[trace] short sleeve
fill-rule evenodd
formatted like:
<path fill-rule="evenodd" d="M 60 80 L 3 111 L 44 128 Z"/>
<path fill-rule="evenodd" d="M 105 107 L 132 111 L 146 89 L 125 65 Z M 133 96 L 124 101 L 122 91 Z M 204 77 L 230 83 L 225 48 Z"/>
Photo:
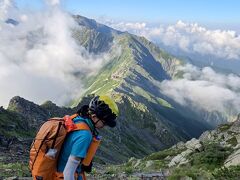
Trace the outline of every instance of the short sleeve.
<path fill-rule="evenodd" d="M 77 135 L 75 139 L 74 140 L 71 152 L 71 155 L 81 158 L 85 158 L 90 144 L 92 140 L 92 135 L 90 131 L 86 130 L 82 130 L 80 131 L 76 131 L 74 132 L 78 134 Z"/>

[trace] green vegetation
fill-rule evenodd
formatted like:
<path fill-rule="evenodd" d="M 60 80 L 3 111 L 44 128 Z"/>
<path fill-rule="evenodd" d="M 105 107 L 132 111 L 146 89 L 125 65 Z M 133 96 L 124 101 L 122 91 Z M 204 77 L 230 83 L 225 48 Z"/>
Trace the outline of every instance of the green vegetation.
<path fill-rule="evenodd" d="M 185 150 L 186 149 L 180 149 L 170 148 L 172 149 L 168 149 L 160 151 L 156 153 L 154 153 L 150 155 L 143 159 L 148 160 L 162 160 L 167 157 L 170 156 L 172 157 L 177 155 Z"/>
<path fill-rule="evenodd" d="M 225 132 L 226 131 L 230 128 L 232 124 L 230 123 L 228 124 L 222 124 L 218 126 L 218 128 L 221 132 Z"/>
<path fill-rule="evenodd" d="M 35 132 L 36 131 L 27 129 L 29 127 L 26 127 L 26 123 L 23 123 L 23 117 L 21 117 L 15 113 L 14 112 L 10 112 L 6 110 L 4 110 L 0 112 L 0 134 L 8 138 L 11 137 L 33 137 L 33 136 Z"/>
<path fill-rule="evenodd" d="M 215 179 L 220 180 L 236 180 L 240 179 L 240 166 L 230 166 L 229 168 L 223 167 L 215 170 L 212 174 L 213 175 Z"/>
<path fill-rule="evenodd" d="M 130 36 L 128 35 L 124 35 L 122 36 L 116 37 L 116 41 L 120 42 L 119 43 L 119 47 L 121 47 L 121 56 L 113 52 L 117 49 L 115 49 L 111 50 L 113 51 L 111 57 L 109 58 L 107 63 L 99 70 L 98 74 L 88 77 L 84 77 L 83 82 L 84 82 L 84 86 L 87 90 L 84 92 L 83 96 L 85 96 L 89 94 L 111 94 L 115 88 L 117 88 L 122 81 L 128 71 L 127 71 L 133 62 L 133 57 L 131 49 L 129 46 Z M 80 99 L 78 99 L 72 103 L 72 106 L 76 106 L 79 102 L 81 98 L 80 96 Z"/>
<path fill-rule="evenodd" d="M 157 98 L 157 102 L 163 106 L 163 107 L 172 108 L 173 108 L 172 105 L 165 100 L 161 98 Z"/>
<path fill-rule="evenodd" d="M 20 162 L 16 163 L 8 163 L 8 164 L 0 162 L 0 179 L 4 177 L 9 177 L 15 175 L 13 176 L 24 177 L 30 177 L 30 172 L 26 163 L 21 162 L 20 164 Z"/>
<path fill-rule="evenodd" d="M 203 179 L 211 179 L 212 175 L 206 171 L 198 168 L 197 167 L 187 166 L 183 166 L 181 167 L 175 168 L 171 173 L 171 174 L 168 178 L 168 180 L 177 180 L 184 179 L 184 177 L 189 177 L 193 179 L 193 180 L 197 180 L 200 176 Z"/>
<path fill-rule="evenodd" d="M 137 172 L 145 173 L 152 172 L 158 172 L 164 169 L 169 169 L 170 173 L 168 177 L 169 180 L 177 180 L 187 178 L 192 178 L 193 180 L 202 179 L 210 180 L 215 179 L 225 180 L 226 179 L 239 179 L 240 175 L 240 166 L 232 166 L 228 168 L 224 168 L 223 164 L 226 159 L 232 152 L 232 148 L 227 147 L 223 147 L 216 143 L 209 143 L 204 145 L 204 150 L 201 152 L 195 152 L 189 157 L 190 159 L 189 163 L 176 167 L 168 168 L 167 164 L 168 164 L 170 159 L 175 156 L 179 154 L 185 150 L 185 148 L 178 149 L 174 148 L 167 149 L 156 153 L 151 154 L 143 159 L 139 159 L 131 158 L 128 162 L 121 165 L 113 166 L 109 166 L 107 172 L 109 174 L 115 175 L 124 172 L 130 177 Z"/>
<path fill-rule="evenodd" d="M 228 148 L 220 146 L 219 144 L 211 143 L 212 144 L 207 144 L 203 147 L 205 148 L 204 151 L 197 153 L 195 153 L 192 157 L 191 162 L 192 166 L 198 167 L 207 170 L 214 170 L 215 168 L 219 168 L 223 165 L 224 161 L 232 151 L 231 148 Z"/>
<path fill-rule="evenodd" d="M 237 140 L 235 136 L 233 136 L 233 137 L 227 140 L 226 142 L 233 146 L 233 147 L 237 145 L 238 144 Z"/>

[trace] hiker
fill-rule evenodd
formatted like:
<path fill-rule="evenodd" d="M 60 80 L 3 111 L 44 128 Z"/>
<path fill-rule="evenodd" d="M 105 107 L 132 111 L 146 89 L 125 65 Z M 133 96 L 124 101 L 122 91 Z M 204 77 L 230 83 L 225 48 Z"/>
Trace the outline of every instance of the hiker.
<path fill-rule="evenodd" d="M 58 162 L 58 169 L 57 167 L 58 172 L 63 172 L 64 176 L 64 179 L 69 180 L 74 180 L 74 175 L 77 170 L 78 175 L 82 170 L 91 171 L 91 162 L 90 167 L 81 167 L 81 163 L 82 159 L 86 157 L 89 146 L 92 140 L 92 133 L 95 137 L 98 134 L 97 129 L 100 129 L 107 125 L 111 127 L 116 127 L 116 122 L 115 120 L 118 114 L 118 110 L 117 106 L 114 101 L 107 96 L 96 96 L 90 101 L 89 107 L 86 105 L 84 106 L 78 111 L 78 115 L 73 119 L 74 123 L 85 122 L 92 131 L 83 130 L 79 131 L 74 131 L 68 134 L 65 140 L 62 148 L 60 154 Z"/>
<path fill-rule="evenodd" d="M 94 156 L 101 140 L 100 136 L 98 136 L 98 130 L 103 128 L 104 126 L 115 127 L 116 125 L 116 119 L 118 115 L 118 108 L 115 102 L 108 96 L 96 96 L 90 101 L 89 105 L 85 105 L 80 108 L 77 113 L 71 116 L 66 115 L 64 118 L 52 118 L 45 122 L 41 127 L 32 143 L 30 154 L 29 166 L 34 180 L 50 180 L 52 179 L 57 180 L 61 179 L 70 180 L 85 180 L 86 178 L 84 172 L 91 172 L 93 155 Z"/>

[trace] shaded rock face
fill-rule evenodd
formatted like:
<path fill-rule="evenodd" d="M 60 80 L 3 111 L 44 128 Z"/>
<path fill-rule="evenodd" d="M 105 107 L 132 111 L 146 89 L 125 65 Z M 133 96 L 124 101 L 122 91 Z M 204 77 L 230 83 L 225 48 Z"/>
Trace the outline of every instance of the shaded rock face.
<path fill-rule="evenodd" d="M 0 106 L 0 113 L 4 111 L 5 109 L 2 107 L 4 106 Z"/>
<path fill-rule="evenodd" d="M 16 112 L 24 117 L 31 127 L 36 128 L 40 126 L 38 125 L 44 122 L 44 121 L 50 117 L 49 112 L 38 105 L 25 99 L 18 96 L 14 97 L 10 100 L 10 101 L 7 109 L 10 111 Z"/>
<path fill-rule="evenodd" d="M 59 107 L 54 103 L 50 101 L 47 101 L 40 106 L 42 108 L 46 111 L 47 111 L 48 116 L 51 117 L 62 117 L 67 114 L 74 114 L 77 110 L 77 108 L 73 109 L 64 107 Z M 81 106 L 80 104 L 79 106 Z"/>
<path fill-rule="evenodd" d="M 78 15 L 74 15 L 73 17 L 79 26 L 78 29 L 74 29 L 73 32 L 73 36 L 78 44 L 84 47 L 85 47 L 88 52 L 97 54 L 100 53 L 108 51 L 110 49 L 113 42 L 114 37 L 113 36 L 114 34 L 118 34 L 122 33 L 118 31 L 108 27 L 102 24 L 97 23 L 95 20 L 86 18 L 82 16 Z"/>
<path fill-rule="evenodd" d="M 21 97 L 17 96 L 14 96 L 10 101 L 7 110 L 13 112 L 14 112 L 27 119 L 25 120 L 29 125 L 29 126 L 35 129 L 38 129 L 41 124 L 51 117 L 62 117 L 67 114 L 73 114 L 75 111 L 75 109 L 67 108 L 63 107 L 59 107 L 55 104 L 50 101 L 46 101 L 43 105 L 38 105 Z"/>

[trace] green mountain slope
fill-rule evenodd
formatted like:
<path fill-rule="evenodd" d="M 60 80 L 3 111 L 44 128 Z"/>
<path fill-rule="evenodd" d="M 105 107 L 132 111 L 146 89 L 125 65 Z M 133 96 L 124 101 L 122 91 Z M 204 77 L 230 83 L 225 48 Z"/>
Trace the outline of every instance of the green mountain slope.
<path fill-rule="evenodd" d="M 120 107 L 121 113 L 119 120 L 119 127 L 115 130 L 108 130 L 102 133 L 110 138 L 111 145 L 125 149 L 126 155 L 122 155 L 122 151 L 116 149 L 116 154 L 112 153 L 115 157 L 122 157 L 119 159 L 125 159 L 130 156 L 141 156 L 155 150 L 167 147 L 181 140 L 185 140 L 191 137 L 200 135 L 205 129 L 210 128 L 206 122 L 201 122 L 201 118 L 196 114 L 187 108 L 181 106 L 165 96 L 160 92 L 158 84 L 165 79 L 177 78 L 178 74 L 175 68 L 185 62 L 172 56 L 161 50 L 156 46 L 144 38 L 127 33 L 122 33 L 97 23 L 93 20 L 78 16 L 74 17 L 80 26 L 74 30 L 74 37 L 76 37 L 77 42 L 91 52 L 99 53 L 106 52 L 110 52 L 112 59 L 99 71 L 97 75 L 83 79 L 86 90 L 82 97 L 92 94 L 108 94 L 114 97 Z M 81 97 L 73 102 L 74 107 L 81 101 Z M 80 37 L 93 37 L 91 38 L 78 38 Z M 135 149 L 140 151 L 132 153 Z M 115 53 L 120 49 L 120 53 Z"/>

